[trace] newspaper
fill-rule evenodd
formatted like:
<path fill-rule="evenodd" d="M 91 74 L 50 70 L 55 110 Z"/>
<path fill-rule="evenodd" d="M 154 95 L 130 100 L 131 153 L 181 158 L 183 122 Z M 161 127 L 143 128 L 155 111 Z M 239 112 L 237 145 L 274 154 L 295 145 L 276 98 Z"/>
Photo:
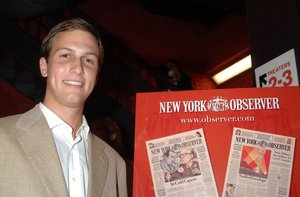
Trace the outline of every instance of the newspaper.
<path fill-rule="evenodd" d="M 289 196 L 294 153 L 295 142 L 295 138 L 291 137 L 244 129 L 238 128 L 234 128 L 226 175 L 223 191 L 223 197 L 244 196 L 275 197 L 282 197 Z"/>
<path fill-rule="evenodd" d="M 177 197 L 211 197 L 218 196 L 214 177 L 205 139 L 204 134 L 202 129 L 193 130 L 149 141 L 146 141 L 147 150 L 151 171 L 152 178 L 156 197 L 168 196 Z"/>

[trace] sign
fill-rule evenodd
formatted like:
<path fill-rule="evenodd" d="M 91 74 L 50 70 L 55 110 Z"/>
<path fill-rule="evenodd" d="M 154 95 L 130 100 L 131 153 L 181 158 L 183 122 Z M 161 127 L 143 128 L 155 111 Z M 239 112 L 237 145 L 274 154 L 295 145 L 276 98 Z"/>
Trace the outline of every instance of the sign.
<path fill-rule="evenodd" d="M 197 196 L 201 191 L 201 197 L 214 193 L 214 181 L 217 189 L 218 196 L 222 196 L 222 191 L 225 185 L 230 182 L 225 181 L 228 162 L 230 158 L 230 151 L 234 128 L 238 128 L 242 131 L 261 131 L 265 135 L 260 135 L 266 141 L 267 137 L 281 135 L 296 139 L 293 166 L 287 174 L 291 173 L 290 186 L 286 187 L 285 192 L 291 196 L 300 196 L 299 190 L 300 185 L 300 147 L 298 143 L 300 139 L 300 87 L 292 87 L 219 89 L 210 90 L 175 91 L 167 92 L 138 93 L 136 97 L 134 164 L 133 197 L 163 197 L 175 193 L 179 196 Z M 196 174 L 185 177 L 180 176 L 180 179 L 169 177 L 164 173 L 161 162 L 167 149 L 176 150 L 175 145 L 180 143 L 180 147 L 187 146 L 191 148 L 197 153 L 193 159 L 199 163 L 201 175 Z M 277 151 L 270 151 L 273 160 L 281 155 Z M 274 173 L 269 171 L 269 179 L 276 180 L 271 175 L 281 175 L 281 173 Z M 178 163 L 174 163 L 178 172 L 182 171 Z M 275 169 L 275 163 L 270 163 L 269 170 Z M 199 138 L 197 138 L 195 131 L 199 131 Z M 282 179 L 283 183 L 287 183 L 288 179 Z M 176 160 L 178 152 L 172 157 Z M 235 192 L 240 192 L 237 186 Z M 148 150 L 153 150 L 150 155 Z M 244 159 L 238 156 L 238 160 Z M 267 190 L 272 187 L 266 186 Z M 189 185 L 190 189 L 185 189 Z M 263 197 L 265 195 L 255 195 Z M 211 162 L 212 173 L 210 169 Z M 276 181 L 268 183 L 277 183 Z"/>
<path fill-rule="evenodd" d="M 292 49 L 270 61 L 266 63 L 255 69 L 255 70 L 256 87 L 278 87 L 295 86 L 299 86 L 298 74 L 297 73 L 297 68 L 294 49 Z"/>

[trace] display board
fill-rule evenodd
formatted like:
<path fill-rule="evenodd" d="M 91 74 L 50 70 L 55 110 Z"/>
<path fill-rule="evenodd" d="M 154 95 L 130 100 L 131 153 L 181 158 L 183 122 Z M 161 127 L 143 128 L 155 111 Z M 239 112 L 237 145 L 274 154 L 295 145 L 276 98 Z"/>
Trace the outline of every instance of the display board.
<path fill-rule="evenodd" d="M 136 113 L 134 167 L 133 196 L 140 197 L 165 196 L 172 191 L 172 187 L 161 193 L 157 193 L 151 171 L 150 163 L 156 160 L 150 161 L 148 153 L 149 149 L 149 142 L 159 142 L 159 139 L 177 139 L 176 136 L 185 136 L 185 133 L 190 131 L 199 130 L 204 133 L 208 153 L 212 168 L 214 180 L 216 184 L 219 196 L 222 196 L 232 141 L 233 133 L 235 129 L 264 133 L 268 136 L 281 136 L 292 137 L 295 141 L 295 148 L 293 155 L 292 166 L 290 170 L 290 185 L 288 189 L 290 196 L 300 196 L 300 167 L 300 151 L 297 145 L 300 138 L 300 91 L 299 87 L 278 87 L 274 88 L 252 88 L 230 89 L 201 90 L 165 92 L 143 93 L 138 93 L 136 99 Z M 193 196 L 188 194 L 188 190 L 183 189 L 180 196 Z M 161 153 L 161 157 L 154 157 L 157 161 L 162 159 L 164 153 Z M 180 184 L 177 179 L 177 182 L 171 182 L 169 186 L 175 183 Z M 195 137 L 191 134 L 190 139 Z M 273 154 L 271 150 L 267 153 Z M 167 141 L 170 145 L 173 142 Z M 156 167 L 161 168 L 158 164 Z M 181 183 L 185 185 L 188 183 Z"/>

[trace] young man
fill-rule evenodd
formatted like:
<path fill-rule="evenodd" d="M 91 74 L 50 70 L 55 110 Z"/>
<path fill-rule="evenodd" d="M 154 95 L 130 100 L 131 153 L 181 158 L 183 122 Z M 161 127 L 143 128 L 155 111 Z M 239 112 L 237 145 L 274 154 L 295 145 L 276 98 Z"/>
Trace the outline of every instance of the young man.
<path fill-rule="evenodd" d="M 72 19 L 61 23 L 54 27 L 44 39 L 41 47 L 40 70 L 42 76 L 47 78 L 47 83 L 44 101 L 25 113 L 0 119 L 0 196 L 20 196 L 41 197 L 52 196 L 66 197 L 105 196 L 109 197 L 120 196 L 127 196 L 126 181 L 126 169 L 124 160 L 109 146 L 103 141 L 91 133 L 83 112 L 85 102 L 95 86 L 103 57 L 103 49 L 99 36 L 94 28 L 88 23 L 81 19 Z"/>

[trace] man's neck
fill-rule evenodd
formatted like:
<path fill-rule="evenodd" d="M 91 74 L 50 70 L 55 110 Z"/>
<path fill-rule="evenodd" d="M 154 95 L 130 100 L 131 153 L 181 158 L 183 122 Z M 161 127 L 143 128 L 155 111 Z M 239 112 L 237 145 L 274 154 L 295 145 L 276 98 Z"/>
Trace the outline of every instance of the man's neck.
<path fill-rule="evenodd" d="M 76 136 L 76 134 L 82 123 L 83 109 L 83 107 L 71 107 L 59 105 L 52 105 L 46 101 L 44 101 L 43 104 L 53 112 L 64 121 L 72 128 L 72 134 L 74 139 Z"/>

